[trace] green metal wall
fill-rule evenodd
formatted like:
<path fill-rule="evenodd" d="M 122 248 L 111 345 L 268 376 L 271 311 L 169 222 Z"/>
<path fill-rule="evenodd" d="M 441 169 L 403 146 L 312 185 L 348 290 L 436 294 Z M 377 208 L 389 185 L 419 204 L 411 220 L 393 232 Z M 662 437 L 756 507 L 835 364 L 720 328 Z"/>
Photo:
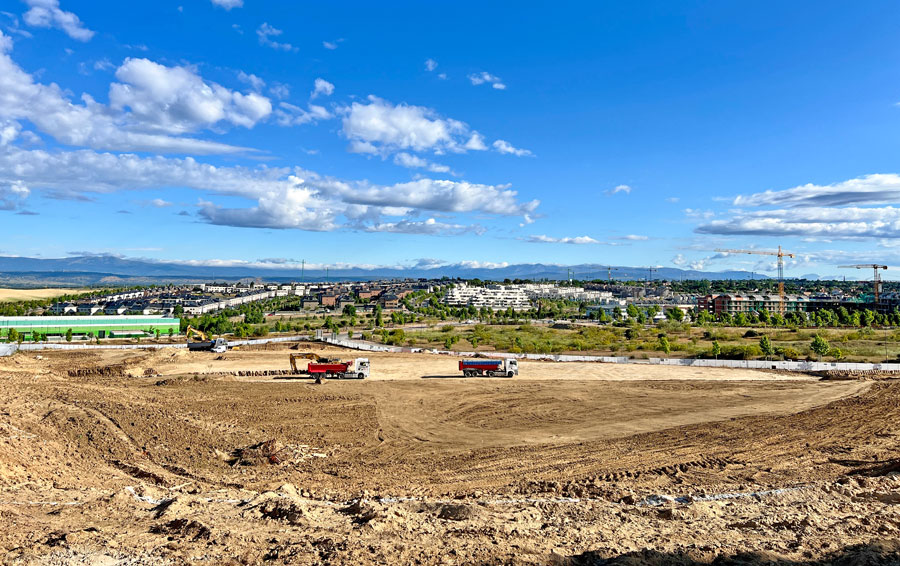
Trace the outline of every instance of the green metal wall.
<path fill-rule="evenodd" d="M 154 332 L 158 329 L 162 334 L 168 334 L 170 328 L 177 334 L 180 329 L 180 320 L 176 318 L 152 317 L 143 318 L 126 316 L 67 317 L 63 316 L 45 317 L 0 317 L 0 335 L 5 337 L 12 328 L 16 329 L 19 333 L 29 335 L 36 331 L 42 334 L 64 335 L 70 328 L 74 334 L 85 334 L 92 332 L 96 335 L 107 334 L 111 331 L 117 333 L 147 331 Z"/>

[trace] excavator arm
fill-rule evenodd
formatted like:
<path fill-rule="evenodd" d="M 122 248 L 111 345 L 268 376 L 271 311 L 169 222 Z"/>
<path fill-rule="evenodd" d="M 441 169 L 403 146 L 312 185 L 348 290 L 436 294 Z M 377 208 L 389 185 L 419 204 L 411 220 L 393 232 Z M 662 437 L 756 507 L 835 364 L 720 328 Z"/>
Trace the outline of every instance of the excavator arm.
<path fill-rule="evenodd" d="M 189 325 L 185 331 L 186 338 L 190 339 L 193 336 L 198 336 L 201 340 L 205 341 L 209 340 L 208 335 L 201 331 L 196 329 Z"/>

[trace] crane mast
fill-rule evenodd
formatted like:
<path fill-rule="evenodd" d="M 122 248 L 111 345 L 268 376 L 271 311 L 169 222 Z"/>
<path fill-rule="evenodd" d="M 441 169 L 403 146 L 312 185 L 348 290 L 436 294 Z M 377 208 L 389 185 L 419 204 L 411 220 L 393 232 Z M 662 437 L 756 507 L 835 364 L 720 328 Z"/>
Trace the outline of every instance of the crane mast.
<path fill-rule="evenodd" d="M 876 311 L 880 301 L 881 279 L 879 271 L 888 269 L 888 265 L 876 264 L 855 264 L 853 265 L 839 266 L 839 268 L 850 268 L 861 269 L 868 268 L 873 269 L 874 273 L 873 278 L 873 290 L 874 302 L 876 306 Z"/>
<path fill-rule="evenodd" d="M 795 257 L 796 254 L 784 252 L 779 244 L 777 251 L 737 249 L 716 249 L 715 252 L 732 253 L 740 253 L 775 256 L 777 257 L 778 286 L 779 298 L 779 312 L 783 317 L 785 313 L 784 269 L 784 257 Z"/>

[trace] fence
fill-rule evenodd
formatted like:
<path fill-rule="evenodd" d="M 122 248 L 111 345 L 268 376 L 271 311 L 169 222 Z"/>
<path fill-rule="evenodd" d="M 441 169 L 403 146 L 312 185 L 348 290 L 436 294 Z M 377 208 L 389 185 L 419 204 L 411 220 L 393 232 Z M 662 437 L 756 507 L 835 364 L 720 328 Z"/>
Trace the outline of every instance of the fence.
<path fill-rule="evenodd" d="M 865 371 L 900 372 L 900 363 L 856 363 L 834 362 L 733 360 L 662 358 L 650 358 L 645 361 L 626 357 L 569 355 L 565 354 L 521 354 L 498 352 L 465 352 L 381 345 L 367 342 L 341 338 L 333 334 L 328 335 L 317 332 L 316 339 L 332 345 L 363 351 L 401 353 L 429 353 L 464 357 L 481 356 L 493 358 L 513 358 L 531 360 L 566 362 L 591 362 L 624 364 L 639 363 L 680 366 L 778 370 L 806 372 L 837 371 Z M 0 344 L 0 357 L 12 355 L 16 350 L 35 351 L 50 349 L 61 350 L 116 349 L 122 350 L 143 349 L 185 348 L 187 344 L 139 344 L 117 345 L 22 343 L 18 344 Z M 230 341 L 229 346 L 251 345 L 311 340 L 311 336 L 296 336 Z"/>
<path fill-rule="evenodd" d="M 402 352 L 409 353 L 426 352 L 435 354 L 465 357 L 480 356 L 492 358 L 511 358 L 541 361 L 572 362 L 597 362 L 601 363 L 669 365 L 697 367 L 712 367 L 746 369 L 762 369 L 807 372 L 832 371 L 867 371 L 900 372 L 900 363 L 858 363 L 789 361 L 733 360 L 662 358 L 650 358 L 646 360 L 636 360 L 626 357 L 599 356 L 556 354 L 519 354 L 499 352 L 472 352 L 387 346 L 323 335 L 320 340 L 330 344 L 353 349 L 377 352 Z"/>

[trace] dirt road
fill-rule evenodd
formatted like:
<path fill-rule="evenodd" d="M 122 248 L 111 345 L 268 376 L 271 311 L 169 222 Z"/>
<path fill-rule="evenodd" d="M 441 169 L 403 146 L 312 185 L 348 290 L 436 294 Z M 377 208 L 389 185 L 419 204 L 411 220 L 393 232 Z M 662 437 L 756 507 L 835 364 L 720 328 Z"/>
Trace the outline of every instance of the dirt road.
<path fill-rule="evenodd" d="M 825 382 L 802 376 L 750 371 L 594 364 L 523 363 L 521 376 L 511 379 L 467 379 L 442 377 L 456 374 L 454 358 L 408 354 L 372 354 L 373 379 L 324 383 L 233 377 L 234 371 L 286 369 L 288 350 L 283 348 L 213 354 L 178 351 L 53 353 L 0 359 L 0 515 L 10 527 L 0 532 L 0 545 L 11 563 L 183 563 L 201 561 L 244 563 L 355 564 L 366 563 L 551 564 L 630 560 L 629 564 L 667 563 L 682 555 L 698 561 L 743 552 L 760 552 L 812 565 L 859 555 L 891 558 L 900 528 L 900 490 L 897 424 L 900 420 L 900 384 L 853 381 Z"/>

